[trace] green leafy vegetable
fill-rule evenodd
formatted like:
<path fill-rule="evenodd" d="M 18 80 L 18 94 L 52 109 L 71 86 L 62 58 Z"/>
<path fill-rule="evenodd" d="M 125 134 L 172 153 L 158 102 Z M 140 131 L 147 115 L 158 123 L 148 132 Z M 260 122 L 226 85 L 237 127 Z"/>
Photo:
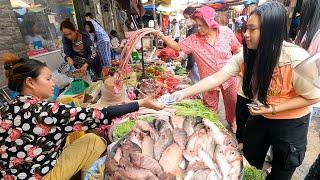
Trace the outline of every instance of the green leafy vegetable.
<path fill-rule="evenodd" d="M 145 117 L 141 118 L 137 117 L 139 118 L 135 120 L 129 120 L 124 122 L 117 125 L 116 126 L 113 131 L 113 137 L 115 141 L 119 140 L 120 139 L 132 130 L 135 125 L 135 121 L 137 120 L 141 120 L 149 122 L 152 122 L 157 118 L 149 116 L 151 117 Z"/>
<path fill-rule="evenodd" d="M 264 180 L 265 178 L 262 170 L 257 169 L 253 167 L 244 167 L 244 173 L 243 180 Z"/>
<path fill-rule="evenodd" d="M 174 70 L 176 75 L 183 75 L 187 73 L 185 67 L 184 69 L 181 65 L 177 65 L 179 66 L 176 66 L 175 70 Z"/>
<path fill-rule="evenodd" d="M 176 115 L 181 116 L 186 116 L 199 117 L 210 120 L 211 121 L 220 128 L 225 128 L 219 120 L 219 118 L 217 114 L 213 112 L 204 105 L 201 100 L 184 100 L 177 104 L 176 106 L 177 112 L 176 110 Z"/>

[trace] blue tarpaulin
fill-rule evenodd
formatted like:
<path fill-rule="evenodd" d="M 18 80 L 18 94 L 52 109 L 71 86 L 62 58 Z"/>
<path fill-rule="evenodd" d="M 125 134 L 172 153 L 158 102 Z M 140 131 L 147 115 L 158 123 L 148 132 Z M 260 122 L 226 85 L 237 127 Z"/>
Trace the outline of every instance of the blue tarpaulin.
<path fill-rule="evenodd" d="M 149 5 L 145 5 L 144 8 L 146 11 L 152 11 L 153 9 L 153 5 L 151 4 Z M 159 5 L 160 4 L 156 4 L 155 7 L 157 8 Z"/>

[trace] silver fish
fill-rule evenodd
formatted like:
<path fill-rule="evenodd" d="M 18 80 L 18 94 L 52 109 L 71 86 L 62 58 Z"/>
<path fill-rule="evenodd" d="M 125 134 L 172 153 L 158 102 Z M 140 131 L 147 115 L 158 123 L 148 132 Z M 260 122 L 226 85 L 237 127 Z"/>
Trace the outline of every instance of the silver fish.
<path fill-rule="evenodd" d="M 187 142 L 188 138 L 187 134 L 185 130 L 181 128 L 177 128 L 173 130 L 173 138 L 176 143 L 183 149 L 185 149 Z"/>
<path fill-rule="evenodd" d="M 167 129 L 160 133 L 160 135 L 159 140 L 154 143 L 154 156 L 156 160 L 159 160 L 163 152 L 167 147 L 171 145 L 173 141 L 173 137 L 172 133 L 170 129 Z"/>

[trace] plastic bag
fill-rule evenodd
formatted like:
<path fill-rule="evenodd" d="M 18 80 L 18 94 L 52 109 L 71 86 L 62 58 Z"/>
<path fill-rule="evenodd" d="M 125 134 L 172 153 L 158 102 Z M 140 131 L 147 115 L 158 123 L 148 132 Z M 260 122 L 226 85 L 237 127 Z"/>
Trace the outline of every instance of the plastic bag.
<path fill-rule="evenodd" d="M 71 78 L 64 74 L 59 73 L 56 69 L 55 71 L 53 71 L 52 75 L 52 79 L 55 84 L 56 85 L 60 88 L 58 89 L 62 89 L 69 85 L 73 80 L 73 78 Z"/>

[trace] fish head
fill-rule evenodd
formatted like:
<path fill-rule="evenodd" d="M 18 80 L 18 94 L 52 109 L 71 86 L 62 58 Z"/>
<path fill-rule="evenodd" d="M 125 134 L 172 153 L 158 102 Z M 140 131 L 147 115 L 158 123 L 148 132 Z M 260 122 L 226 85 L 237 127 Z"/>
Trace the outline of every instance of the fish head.
<path fill-rule="evenodd" d="M 240 153 L 237 149 L 231 148 L 226 148 L 225 152 L 225 156 L 229 163 L 231 163 L 235 161 L 243 159 L 242 158 L 242 157 Z"/>
<path fill-rule="evenodd" d="M 238 144 L 236 140 L 228 135 L 226 135 L 224 141 L 223 145 L 224 143 L 224 145 L 229 147 L 238 148 Z"/>

